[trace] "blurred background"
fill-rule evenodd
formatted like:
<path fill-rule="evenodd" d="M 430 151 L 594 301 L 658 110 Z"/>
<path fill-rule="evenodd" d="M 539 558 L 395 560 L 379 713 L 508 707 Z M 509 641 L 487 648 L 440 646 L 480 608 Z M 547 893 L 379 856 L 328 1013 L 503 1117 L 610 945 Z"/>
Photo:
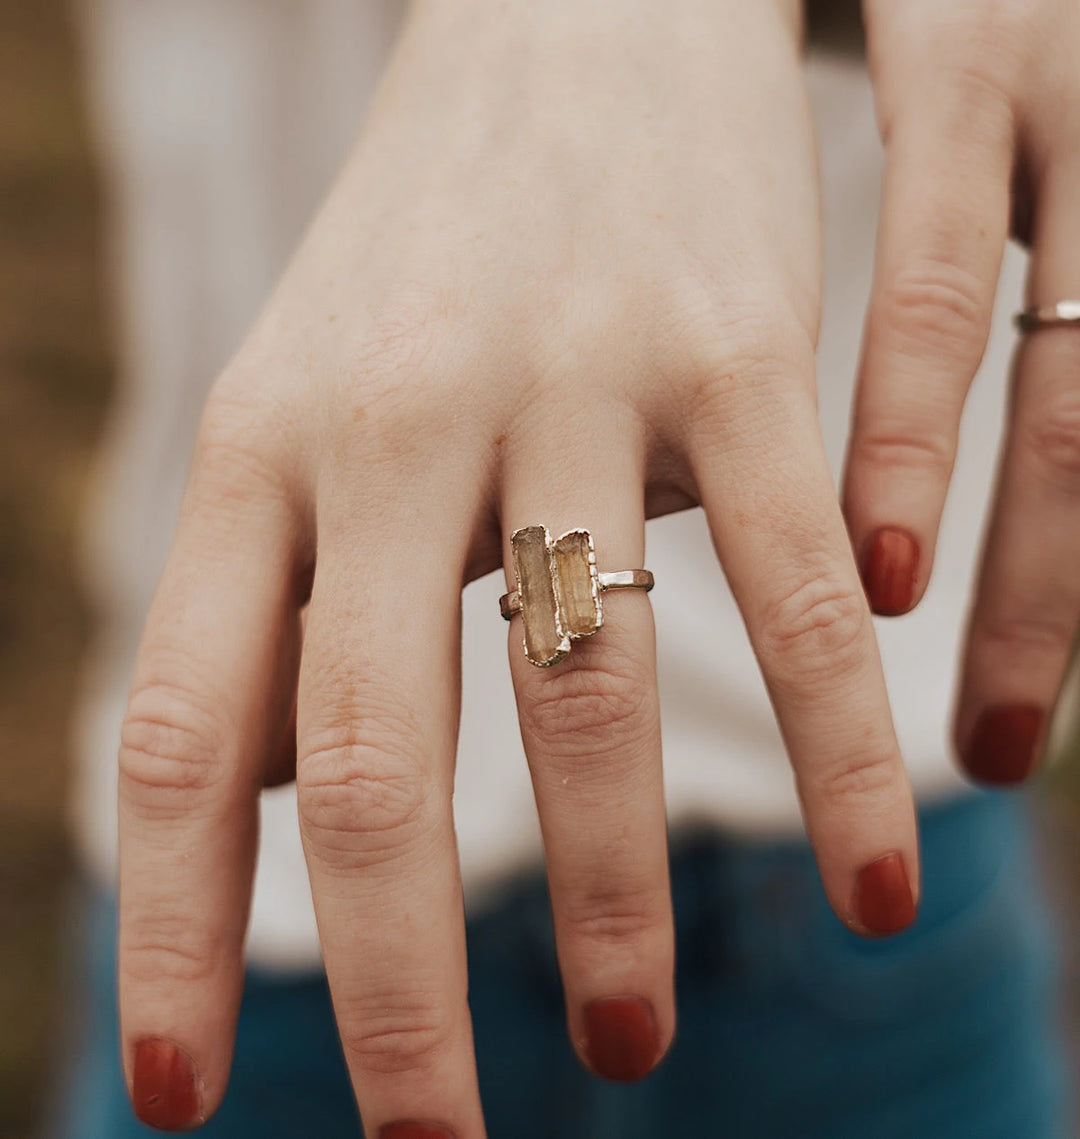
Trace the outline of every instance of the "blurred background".
<path fill-rule="evenodd" d="M 101 205 L 85 114 L 72 14 L 65 0 L 0 0 L 0 1139 L 31 1139 L 48 1095 L 48 1076 L 64 1032 L 65 917 L 72 871 L 65 817 L 71 707 L 90 621 L 79 593 L 76 566 L 77 526 L 93 449 L 109 400 L 113 372 L 103 256 Z M 1075 757 L 1035 791 L 1046 860 L 1069 959 L 1061 1013 L 1076 1041 L 1080 1024 L 1075 945 L 1080 894 L 1080 757 Z"/>
<path fill-rule="evenodd" d="M 59 1005 L 64 913 L 70 864 L 64 816 L 70 710 L 88 624 L 78 593 L 73 555 L 78 515 L 92 450 L 108 400 L 111 376 L 99 236 L 99 204 L 82 105 L 79 69 L 70 11 L 60 0 L 0 0 L 0 959 L 0 1134 L 5 1139 L 32 1137 L 48 1070 L 63 1019 Z"/>

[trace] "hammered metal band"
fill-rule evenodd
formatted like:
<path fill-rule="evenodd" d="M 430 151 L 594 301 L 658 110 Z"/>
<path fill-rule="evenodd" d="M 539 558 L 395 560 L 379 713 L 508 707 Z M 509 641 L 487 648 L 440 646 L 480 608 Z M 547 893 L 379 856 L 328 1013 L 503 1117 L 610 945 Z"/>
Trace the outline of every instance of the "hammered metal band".
<path fill-rule="evenodd" d="M 1049 328 L 1071 326 L 1080 328 L 1080 300 L 1066 300 L 1048 305 L 1031 307 L 1017 314 L 1015 318 L 1016 327 L 1023 333 L 1029 333 Z"/>
<path fill-rule="evenodd" d="M 601 592 L 622 589 L 641 589 L 647 592 L 655 586 L 655 579 L 650 570 L 638 569 L 597 574 L 598 587 Z M 508 621 L 521 611 L 521 600 L 519 591 L 515 590 L 501 596 L 499 604 L 502 617 Z"/>
<path fill-rule="evenodd" d="M 573 641 L 595 634 L 603 624 L 602 592 L 615 589 L 651 590 L 655 582 L 652 573 L 643 569 L 601 573 L 597 570 L 595 551 L 589 530 L 574 528 L 553 541 L 545 526 L 530 526 L 515 531 L 511 538 L 511 544 L 517 588 L 501 597 L 500 608 L 503 618 L 509 621 L 519 612 L 523 617 L 525 654 L 530 662 L 540 667 L 548 667 L 565 658 Z"/>

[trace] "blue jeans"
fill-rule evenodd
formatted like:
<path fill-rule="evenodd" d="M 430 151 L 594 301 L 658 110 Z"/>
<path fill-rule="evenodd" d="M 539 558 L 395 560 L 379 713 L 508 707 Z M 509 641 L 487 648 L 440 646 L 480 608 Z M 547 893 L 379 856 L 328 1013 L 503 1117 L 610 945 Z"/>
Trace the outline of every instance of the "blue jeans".
<path fill-rule="evenodd" d="M 482 1094 L 490 1139 L 663 1139 L 684 1135 L 730 1139 L 1066 1139 L 1063 1059 L 1055 1023 L 1052 956 L 1019 803 L 1004 796 L 981 794 L 922 812 L 924 895 L 917 926 L 899 937 L 871 943 L 849 934 L 829 911 L 806 844 L 739 844 L 711 834 L 672 836 L 672 871 L 677 925 L 679 1026 L 675 1045 L 660 1070 L 636 1086 L 608 1085 L 583 1071 L 568 1045 L 546 891 L 540 878 L 520 883 L 496 908 L 469 922 L 470 991 Z M 231 1083 L 223 1107 L 203 1132 L 211 1139 L 356 1139 L 360 1132 L 323 978 L 283 980 L 252 972 L 247 981 Z M 75 1059 L 53 1134 L 60 1139 L 136 1139 L 154 1134 L 135 1122 L 126 1101 L 117 1056 L 113 903 L 95 901 L 83 981 L 86 1033 Z"/>

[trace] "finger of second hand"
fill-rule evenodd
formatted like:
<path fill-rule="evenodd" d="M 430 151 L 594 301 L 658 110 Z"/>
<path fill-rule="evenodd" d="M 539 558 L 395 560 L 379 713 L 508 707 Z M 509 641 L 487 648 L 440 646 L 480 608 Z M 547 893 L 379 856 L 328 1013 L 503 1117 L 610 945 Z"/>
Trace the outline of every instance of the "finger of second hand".
<path fill-rule="evenodd" d="M 944 73 L 929 90 L 918 92 L 897 110 L 889 141 L 873 292 L 870 301 L 844 485 L 844 509 L 872 609 L 881 616 L 898 616 L 915 606 L 927 585 L 941 516 L 953 468 L 964 401 L 985 349 L 1009 219 L 1009 189 L 1013 159 L 1012 129 L 1004 106 L 994 99 L 972 108 L 961 84 Z"/>
<path fill-rule="evenodd" d="M 382 534 L 348 505 L 321 511 L 318 562 L 306 633 L 299 694 L 297 784 L 301 826 L 327 973 L 346 1058 L 366 1129 L 372 1137 L 412 1134 L 479 1139 L 484 1135 L 469 1017 L 463 908 L 452 813 L 453 778 L 460 686 L 460 604 L 467 520 L 449 511 L 401 526 L 387 520 Z"/>
<path fill-rule="evenodd" d="M 869 610 L 860 584 L 819 433 L 811 387 L 806 377 L 790 376 L 742 393 L 736 388 L 698 418 L 691 448 L 695 473 L 717 551 L 745 621 L 772 700 L 793 767 L 809 833 L 827 893 L 837 915 L 854 930 L 875 935 L 896 932 L 913 922 L 918 894 L 917 834 L 912 796 L 897 743 Z"/>
<path fill-rule="evenodd" d="M 523 650 L 523 617 L 515 617 L 509 627 L 510 659 L 522 732 L 540 818 L 571 1040 L 583 1061 L 601 1076 L 618 1081 L 636 1080 L 650 1072 L 668 1048 L 674 1032 L 674 954 L 653 624 L 647 596 L 631 591 L 601 595 L 603 625 L 594 635 L 573 642 L 568 658 L 546 669 L 529 663 Z M 508 579 L 514 575 L 510 536 L 517 527 L 547 525 L 553 540 L 574 527 L 590 530 L 600 571 L 641 567 L 644 550 L 643 462 L 623 434 L 606 439 L 600 426 L 583 440 L 561 439 L 517 449 L 506 475 L 503 510 Z"/>
<path fill-rule="evenodd" d="M 1000 468 L 996 500 L 971 620 L 955 736 L 962 761 L 969 774 L 983 782 L 1006 785 L 1021 782 L 1035 770 L 1080 614 L 1080 416 L 1080 328 L 1069 326 L 1027 334 L 1015 361 L 1011 422 Z M 1071 168 L 1055 167 L 1046 180 L 1038 206 L 1029 285 L 1030 301 L 1039 304 L 1080 298 L 1080 161 Z"/>

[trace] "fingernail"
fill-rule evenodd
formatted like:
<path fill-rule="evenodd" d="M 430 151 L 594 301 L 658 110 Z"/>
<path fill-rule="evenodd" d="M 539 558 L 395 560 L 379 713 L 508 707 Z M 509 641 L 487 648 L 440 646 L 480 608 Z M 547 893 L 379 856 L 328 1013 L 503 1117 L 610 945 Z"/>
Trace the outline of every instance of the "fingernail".
<path fill-rule="evenodd" d="M 964 765 L 973 778 L 987 784 L 1006 785 L 1020 783 L 1030 775 L 1038 759 L 1038 747 L 1046 717 L 1045 710 L 1035 705 L 995 706 L 983 711 L 976 722 L 964 756 Z"/>
<path fill-rule="evenodd" d="M 379 1132 L 379 1139 L 454 1139 L 454 1134 L 451 1130 L 436 1124 L 430 1123 L 409 1121 L 391 1123 L 382 1127 Z"/>
<path fill-rule="evenodd" d="M 854 910 L 857 920 L 866 932 L 877 935 L 886 935 L 899 932 L 911 925 L 916 918 L 916 905 L 903 858 L 899 853 L 892 853 L 870 863 L 859 872 L 855 885 Z"/>
<path fill-rule="evenodd" d="M 198 1076 L 192 1058 L 171 1042 L 157 1038 L 148 1038 L 138 1042 L 135 1048 L 132 1084 L 132 1096 L 135 1113 L 142 1122 L 157 1129 L 174 1131 L 192 1128 L 202 1122 Z"/>
<path fill-rule="evenodd" d="M 873 535 L 865 548 L 861 572 L 870 607 L 874 613 L 883 616 L 896 616 L 908 612 L 912 606 L 915 594 L 915 579 L 919 562 L 919 548 L 914 538 L 907 532 L 894 528 L 881 528 Z"/>
<path fill-rule="evenodd" d="M 587 1038 L 586 1050 L 589 1064 L 597 1074 L 612 1081 L 631 1082 L 640 1079 L 650 1072 L 659 1058 L 659 1036 L 654 1012 L 650 1003 L 638 997 L 620 997 L 594 1000 L 585 1007 L 584 1016 Z"/>

